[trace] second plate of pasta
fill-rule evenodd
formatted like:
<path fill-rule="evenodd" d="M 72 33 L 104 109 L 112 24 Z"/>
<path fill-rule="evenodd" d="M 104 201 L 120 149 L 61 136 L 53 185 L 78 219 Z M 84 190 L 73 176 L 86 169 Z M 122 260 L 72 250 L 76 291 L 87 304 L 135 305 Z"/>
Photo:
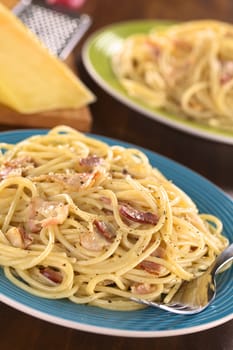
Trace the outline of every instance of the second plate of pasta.
<path fill-rule="evenodd" d="M 226 52 L 231 53 L 226 49 L 231 43 L 232 39 L 230 35 L 233 27 L 225 23 L 214 21 L 203 21 L 189 22 L 179 25 L 166 21 L 151 21 L 134 21 L 115 24 L 104 28 L 91 35 L 85 44 L 82 52 L 84 65 L 92 77 L 102 88 L 121 102 L 140 113 L 157 121 L 186 132 L 212 140 L 230 144 L 233 144 L 233 123 L 231 113 L 232 90 L 231 86 L 233 81 L 231 57 L 226 57 Z M 222 35 L 224 30 L 224 44 L 206 49 L 208 43 L 217 42 L 210 39 L 211 35 L 218 37 Z M 196 46 L 191 47 L 188 40 L 183 39 L 185 32 L 188 37 L 193 34 L 193 42 L 196 37 Z M 218 41 L 223 42 L 222 36 Z"/>

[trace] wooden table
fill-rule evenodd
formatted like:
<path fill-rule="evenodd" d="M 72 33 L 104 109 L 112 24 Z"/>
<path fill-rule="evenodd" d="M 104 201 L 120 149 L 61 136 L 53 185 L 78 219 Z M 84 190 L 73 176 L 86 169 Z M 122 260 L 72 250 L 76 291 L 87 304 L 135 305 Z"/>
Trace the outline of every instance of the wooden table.
<path fill-rule="evenodd" d="M 161 124 L 133 111 L 112 98 L 93 82 L 83 67 L 80 56 L 80 50 L 84 39 L 76 50 L 77 63 L 81 78 L 96 94 L 98 101 L 91 106 L 91 110 L 93 118 L 93 132 L 131 142 L 150 149 L 169 157 L 183 164 L 200 173 L 225 190 L 233 192 L 233 147 L 228 145 L 193 136 Z M 114 337 L 87 333 L 62 327 L 48 323 L 19 312 L 1 303 L 0 308 L 0 350 L 39 350 L 43 349 L 60 350 L 69 350 L 73 349 L 86 350 L 93 349 L 110 350 L 135 349 L 172 350 L 176 349 L 183 350 L 205 349 L 218 350 L 233 350 L 233 320 L 227 323 L 210 330 L 188 335 L 166 338 L 141 338 L 137 339 Z M 88 34 L 103 26 L 115 22 L 133 19 L 166 19 L 187 20 L 201 18 L 212 18 L 233 22 L 233 0 L 175 0 L 171 1 L 139 0 L 116 1 L 112 0 L 88 0 L 81 10 L 89 14 L 93 19 L 93 24 Z"/>

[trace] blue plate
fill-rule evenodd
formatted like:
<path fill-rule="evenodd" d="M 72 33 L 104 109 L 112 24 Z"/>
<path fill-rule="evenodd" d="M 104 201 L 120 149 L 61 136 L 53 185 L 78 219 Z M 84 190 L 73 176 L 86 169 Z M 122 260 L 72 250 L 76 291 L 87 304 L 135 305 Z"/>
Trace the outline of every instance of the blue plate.
<path fill-rule="evenodd" d="M 189 316 L 170 314 L 166 312 L 151 308 L 135 311 L 129 311 L 127 312 L 106 310 L 91 306 L 81 305 L 77 305 L 67 300 L 49 300 L 37 297 L 29 294 L 15 286 L 5 278 L 0 268 L 0 300 L 8 305 L 31 315 L 50 322 L 80 330 L 96 333 L 132 337 L 161 337 L 185 334 L 196 332 L 211 328 L 233 319 L 233 300 L 232 296 L 233 286 L 233 267 L 224 273 L 218 276 L 218 290 L 216 299 L 212 305 L 200 314 Z M 186 192 L 195 202 L 198 206 L 200 212 L 206 212 L 211 213 L 219 217 L 224 222 L 224 230 L 223 234 L 228 237 L 231 242 L 233 241 L 233 201 L 224 194 L 221 190 L 204 178 L 189 169 L 153 152 L 140 148 L 148 157 L 153 166 L 158 168 L 163 174 Z M 0 142 L 16 143 L 27 137 L 38 134 L 45 134 L 46 130 L 19 130 L 21 131 L 6 132 L 0 133 Z M 126 143 L 100 136 L 92 136 L 106 142 L 110 145 L 117 144 L 127 147 L 132 146 Z"/>

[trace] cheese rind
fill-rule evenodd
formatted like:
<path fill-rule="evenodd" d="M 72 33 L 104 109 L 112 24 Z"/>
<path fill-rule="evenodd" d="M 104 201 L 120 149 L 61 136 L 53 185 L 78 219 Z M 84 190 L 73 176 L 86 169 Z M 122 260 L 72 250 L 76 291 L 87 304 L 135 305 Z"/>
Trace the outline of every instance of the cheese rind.
<path fill-rule="evenodd" d="M 3 5 L 0 2 L 0 102 L 22 113 L 34 113 L 43 111 L 56 109 L 79 108 L 84 106 L 94 101 L 94 96 L 91 92 L 75 75 L 64 63 L 50 53 L 29 29 Z"/>

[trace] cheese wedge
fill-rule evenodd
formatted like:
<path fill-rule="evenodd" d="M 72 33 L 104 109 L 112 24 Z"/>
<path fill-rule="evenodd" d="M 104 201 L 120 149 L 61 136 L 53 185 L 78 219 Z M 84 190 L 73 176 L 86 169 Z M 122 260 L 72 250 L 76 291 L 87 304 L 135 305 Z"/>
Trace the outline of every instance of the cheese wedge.
<path fill-rule="evenodd" d="M 64 63 L 54 56 L 41 44 L 37 38 L 13 13 L 0 3 L 0 103 L 4 104 L 18 112 L 27 114 L 50 110 L 80 108 L 94 101 L 94 96 L 89 90 Z"/>

